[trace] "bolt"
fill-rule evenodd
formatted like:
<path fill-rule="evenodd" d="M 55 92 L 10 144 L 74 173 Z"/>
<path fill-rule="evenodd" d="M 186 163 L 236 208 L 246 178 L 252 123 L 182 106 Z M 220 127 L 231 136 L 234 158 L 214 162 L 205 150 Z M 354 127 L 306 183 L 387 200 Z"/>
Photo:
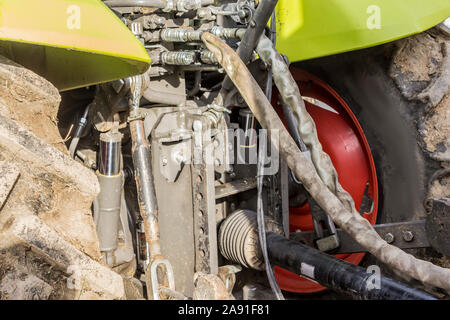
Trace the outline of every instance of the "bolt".
<path fill-rule="evenodd" d="M 165 156 L 164 158 L 163 156 L 162 161 L 163 166 L 166 166 L 168 164 L 168 160 Z"/>
<path fill-rule="evenodd" d="M 403 239 L 407 242 L 411 242 L 413 240 L 414 236 L 413 232 L 409 231 L 403 231 Z"/>
<path fill-rule="evenodd" d="M 256 27 L 256 23 L 253 19 L 250 23 L 250 27 L 255 28 Z"/>
<path fill-rule="evenodd" d="M 197 12 L 198 17 L 201 19 L 206 18 L 207 16 L 207 12 L 208 14 L 207 10 L 203 9 L 199 9 Z"/>
<path fill-rule="evenodd" d="M 241 19 L 245 19 L 247 16 L 247 11 L 242 9 L 238 11 L 238 15 Z"/>
<path fill-rule="evenodd" d="M 384 236 L 384 240 L 388 243 L 389 243 L 389 244 L 394 242 L 395 238 L 393 234 L 392 233 L 388 233 Z"/>

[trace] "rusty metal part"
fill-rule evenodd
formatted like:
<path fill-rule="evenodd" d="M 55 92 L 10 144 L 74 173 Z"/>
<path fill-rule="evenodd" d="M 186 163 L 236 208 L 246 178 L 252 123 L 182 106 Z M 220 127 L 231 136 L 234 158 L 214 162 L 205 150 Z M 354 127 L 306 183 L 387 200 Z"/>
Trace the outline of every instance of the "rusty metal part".
<path fill-rule="evenodd" d="M 140 117 L 139 108 L 139 100 L 134 93 L 131 109 L 129 122 L 132 140 L 132 154 L 138 198 L 140 212 L 144 223 L 146 238 L 149 248 L 151 262 L 157 258 L 162 258 L 159 237 L 158 212 L 151 168 L 150 145 L 145 135 L 143 120 Z M 139 77 L 134 77 L 131 86 L 132 92 L 140 91 Z"/>
<path fill-rule="evenodd" d="M 142 79 L 141 75 L 131 78 L 131 96 L 129 122 L 132 140 L 132 156 L 135 173 L 135 177 L 140 213 L 144 223 L 145 235 L 149 250 L 150 261 L 147 267 L 145 274 L 148 296 L 152 296 L 155 300 L 159 299 L 159 288 L 169 286 L 170 289 L 174 290 L 173 270 L 169 262 L 162 255 L 161 251 L 158 218 L 158 210 L 151 167 L 151 162 L 150 145 L 145 134 L 143 119 L 139 110 L 139 102 L 141 97 Z M 163 280 L 160 283 L 156 275 L 157 267 L 160 263 L 166 268 L 161 272 Z"/>
<path fill-rule="evenodd" d="M 243 192 L 257 188 L 256 187 L 256 178 L 244 178 L 246 179 L 237 180 L 221 185 L 215 187 L 215 195 L 216 199 L 219 199 L 234 195 Z"/>
<path fill-rule="evenodd" d="M 374 225 L 375 231 L 389 243 L 403 249 L 430 247 L 430 243 L 428 240 L 425 230 L 425 220 L 420 220 L 418 221 L 384 224 Z M 349 253 L 366 252 L 367 250 L 359 245 L 354 239 L 341 229 L 336 230 L 340 240 L 340 247 L 331 253 Z M 315 236 L 314 231 L 308 231 L 304 232 L 297 232 L 291 233 L 289 238 L 292 240 L 304 243 L 310 246 L 314 246 Z M 411 241 L 406 241 L 403 237 L 403 233 L 410 233 L 413 237 Z"/>
<path fill-rule="evenodd" d="M 217 274 L 218 270 L 216 219 L 215 210 L 214 165 L 203 158 L 213 152 L 207 148 L 213 148 L 212 144 L 207 144 L 210 139 L 210 135 L 205 134 L 206 126 L 201 120 L 194 120 L 193 125 L 193 163 L 191 167 L 192 177 L 194 224 L 194 236 L 196 252 L 195 255 L 195 270 L 198 272 L 204 272 L 210 274 Z"/>
<path fill-rule="evenodd" d="M 425 227 L 427 234 L 429 240 L 432 247 L 439 252 L 445 255 L 450 256 L 450 198 L 443 198 L 441 199 L 429 199 L 427 202 L 427 214 L 426 223 Z"/>
<path fill-rule="evenodd" d="M 339 225 L 362 246 L 381 261 L 413 278 L 430 285 L 442 288 L 450 292 L 450 270 L 436 266 L 429 262 L 417 259 L 398 248 L 390 245 L 379 236 L 367 220 L 362 217 L 354 207 L 352 199 L 348 199 L 352 205 L 350 208 L 342 203 L 339 199 L 324 183 L 314 167 L 299 149 L 293 139 L 289 134 L 280 119 L 246 66 L 235 52 L 225 43 L 218 38 L 208 33 L 204 33 L 202 39 L 208 49 L 215 54 L 219 62 L 227 73 L 262 126 L 271 130 L 277 130 L 279 134 L 279 149 L 281 157 L 285 160 L 289 167 L 302 182 L 305 188 L 322 208 L 330 215 L 334 222 Z M 282 59 L 278 53 L 276 59 Z"/>

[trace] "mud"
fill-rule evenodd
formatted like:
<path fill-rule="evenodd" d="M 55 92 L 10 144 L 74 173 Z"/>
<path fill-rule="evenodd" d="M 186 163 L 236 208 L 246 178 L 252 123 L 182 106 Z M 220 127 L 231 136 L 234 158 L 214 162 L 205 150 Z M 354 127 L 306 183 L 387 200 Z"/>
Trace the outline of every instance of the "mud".
<path fill-rule="evenodd" d="M 60 97 L 56 88 L 43 78 L 13 62 L 1 56 L 0 57 L 0 113 L 20 123 L 43 140 L 53 146 L 62 152 L 67 153 L 67 150 L 59 133 L 57 125 L 57 114 L 60 101 Z"/>
<path fill-rule="evenodd" d="M 423 123 L 423 128 L 422 132 L 423 136 L 424 146 L 430 153 L 436 154 L 441 158 L 448 158 L 450 161 L 450 93 L 448 93 L 437 106 L 428 112 Z"/>
<path fill-rule="evenodd" d="M 0 167 L 14 174 L 0 176 L 0 184 L 6 186 L 1 190 L 0 229 L 0 299 L 119 299 L 124 296 L 123 281 L 119 275 L 103 265 L 91 211 L 91 203 L 99 191 L 98 181 L 94 173 L 70 158 L 58 130 L 57 117 L 60 101 L 58 91 L 50 83 L 33 73 L 10 61 L 0 57 Z M 71 275 L 70 266 L 80 267 L 81 289 L 71 290 L 67 282 Z"/>
<path fill-rule="evenodd" d="M 418 143 L 426 155 L 433 160 L 438 161 L 442 168 L 450 168 L 450 33 L 445 29 L 438 27 L 425 32 L 399 41 L 395 43 L 397 49 L 394 54 L 390 71 L 390 75 L 405 98 L 417 102 L 410 104 L 415 107 L 422 106 L 422 110 L 418 110 L 419 117 L 417 121 L 418 137 Z M 437 179 L 433 177 L 429 184 L 428 197 L 438 198 L 450 196 L 450 177 L 448 171 Z"/>
<path fill-rule="evenodd" d="M 435 77 L 439 75 L 440 68 L 444 57 L 441 47 L 441 43 L 434 38 L 430 33 L 423 33 L 421 34 L 407 38 L 396 43 L 398 49 L 393 58 L 390 74 L 405 97 L 409 100 L 415 99 L 423 90 L 427 88 L 429 84 Z"/>

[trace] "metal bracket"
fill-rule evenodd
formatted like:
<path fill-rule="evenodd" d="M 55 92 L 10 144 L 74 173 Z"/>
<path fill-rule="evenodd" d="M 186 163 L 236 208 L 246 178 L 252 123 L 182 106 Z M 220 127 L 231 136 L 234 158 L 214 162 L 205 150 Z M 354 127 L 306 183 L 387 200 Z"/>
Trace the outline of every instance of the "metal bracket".
<path fill-rule="evenodd" d="M 425 220 L 420 220 L 418 221 L 373 225 L 376 232 L 389 243 L 403 249 L 431 247 L 425 229 Z M 342 229 L 336 229 L 336 233 L 340 241 L 340 245 L 331 253 L 351 253 L 364 252 L 368 251 L 362 247 Z M 307 232 L 296 232 L 290 234 L 290 239 L 292 240 L 301 242 L 314 248 L 315 231 L 309 231 Z"/>
<path fill-rule="evenodd" d="M 340 243 L 338 234 L 337 234 L 335 225 L 330 216 L 323 211 L 314 200 L 310 197 L 309 201 L 309 205 L 312 216 L 316 238 L 315 243 L 317 247 L 320 251 L 327 252 L 335 249 L 339 247 Z"/>

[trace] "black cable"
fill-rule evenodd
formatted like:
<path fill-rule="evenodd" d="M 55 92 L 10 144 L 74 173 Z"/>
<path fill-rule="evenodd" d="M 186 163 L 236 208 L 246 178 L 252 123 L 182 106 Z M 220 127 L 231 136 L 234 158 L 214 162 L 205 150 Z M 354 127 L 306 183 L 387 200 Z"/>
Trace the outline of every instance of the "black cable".
<path fill-rule="evenodd" d="M 90 103 L 85 109 L 83 114 L 78 123 L 76 128 L 74 132 L 74 135 L 71 142 L 69 147 L 69 151 L 71 158 L 75 158 L 76 152 L 80 138 L 86 126 L 87 122 L 88 112 L 89 114 Z"/>
<path fill-rule="evenodd" d="M 260 139 L 259 148 L 258 164 L 257 185 L 257 219 L 259 240 L 262 252 L 265 265 L 265 268 L 269 283 L 272 290 L 278 300 L 284 300 L 284 297 L 276 281 L 273 271 L 272 267 L 270 264 L 268 256 L 264 218 L 263 204 L 262 201 L 262 193 L 264 170 L 264 164 L 266 149 L 267 137 L 264 142 L 263 139 Z"/>

